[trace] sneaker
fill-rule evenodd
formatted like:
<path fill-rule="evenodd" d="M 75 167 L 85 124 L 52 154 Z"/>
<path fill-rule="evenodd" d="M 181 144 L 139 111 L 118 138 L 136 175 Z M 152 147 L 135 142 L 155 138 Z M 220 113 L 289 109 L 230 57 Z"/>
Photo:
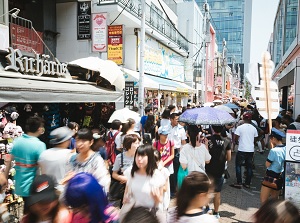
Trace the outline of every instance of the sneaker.
<path fill-rule="evenodd" d="M 208 205 L 203 207 L 203 212 L 206 214 L 212 214 L 212 209 L 210 209 L 210 207 Z"/>
<path fill-rule="evenodd" d="M 242 184 L 240 183 L 234 183 L 236 184 L 231 184 L 230 186 L 238 189 L 242 189 Z"/>
<path fill-rule="evenodd" d="M 244 183 L 243 186 L 248 189 L 250 189 L 250 185 L 248 185 Z"/>
<path fill-rule="evenodd" d="M 220 219 L 220 217 L 219 212 L 217 212 L 213 214 L 216 219 Z"/>

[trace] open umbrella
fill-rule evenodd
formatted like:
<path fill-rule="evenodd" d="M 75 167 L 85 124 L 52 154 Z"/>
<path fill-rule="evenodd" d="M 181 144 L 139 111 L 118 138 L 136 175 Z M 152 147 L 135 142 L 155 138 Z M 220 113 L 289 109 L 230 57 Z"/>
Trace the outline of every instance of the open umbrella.
<path fill-rule="evenodd" d="M 222 100 L 218 99 L 217 99 L 212 102 L 214 103 L 223 103 Z"/>
<path fill-rule="evenodd" d="M 179 117 L 179 121 L 184 122 L 190 124 L 199 125 L 203 124 L 204 125 L 223 125 L 233 123 L 236 121 L 228 112 L 220 110 L 210 107 L 202 107 L 200 108 L 188 109 Z"/>
<path fill-rule="evenodd" d="M 141 117 L 140 116 L 138 113 L 137 113 L 128 109 L 126 106 L 125 108 L 114 111 L 109 120 L 108 119 L 108 123 L 112 123 L 113 120 L 117 119 L 121 121 L 122 123 L 126 123 L 128 118 L 131 118 L 135 120 Z"/>
<path fill-rule="evenodd" d="M 232 109 L 239 109 L 239 108 L 236 104 L 232 103 L 225 103 L 227 104 L 223 104 L 223 105 L 228 107 Z"/>
<path fill-rule="evenodd" d="M 213 107 L 219 110 L 225 111 L 231 114 L 235 113 L 234 112 L 232 109 L 226 106 L 222 105 L 218 105 L 218 106 Z"/>
<path fill-rule="evenodd" d="M 118 65 L 114 62 L 110 60 L 103 60 L 97 57 L 85 57 L 87 58 L 82 58 L 69 62 L 70 65 L 73 65 L 78 66 L 84 68 L 88 70 L 99 72 L 101 77 L 105 78 L 107 80 L 118 89 L 123 90 L 125 86 L 125 80 L 123 74 L 123 73 Z"/>
<path fill-rule="evenodd" d="M 207 102 L 202 105 L 205 107 L 209 107 L 214 106 L 214 103 L 212 102 Z"/>

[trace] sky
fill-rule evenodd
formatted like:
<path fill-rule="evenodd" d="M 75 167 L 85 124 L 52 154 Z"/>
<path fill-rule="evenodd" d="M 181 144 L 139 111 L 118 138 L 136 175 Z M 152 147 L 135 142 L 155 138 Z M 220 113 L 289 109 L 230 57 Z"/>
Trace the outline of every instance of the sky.
<path fill-rule="evenodd" d="M 272 32 L 273 28 L 274 21 L 278 6 L 279 0 L 253 0 L 252 15 L 252 23 L 251 30 L 252 28 L 251 37 L 250 62 L 250 63 L 254 63 L 261 62 L 261 56 L 263 52 L 267 50 L 268 43 Z"/>

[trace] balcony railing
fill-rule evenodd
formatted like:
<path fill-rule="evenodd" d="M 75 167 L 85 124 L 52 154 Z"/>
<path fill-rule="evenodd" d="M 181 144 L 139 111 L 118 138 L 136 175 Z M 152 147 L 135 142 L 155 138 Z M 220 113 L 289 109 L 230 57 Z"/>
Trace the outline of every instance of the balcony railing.
<path fill-rule="evenodd" d="M 188 43 L 186 39 L 181 35 L 179 33 L 174 27 L 172 23 L 170 21 L 166 20 L 153 8 L 147 4 L 146 3 L 145 10 L 145 16 L 146 24 L 161 34 L 166 37 L 171 41 L 175 43 L 178 47 L 188 51 Z M 140 0 L 127 0 L 99 0 L 99 4 L 101 5 L 108 4 L 112 4 L 116 3 L 125 8 L 130 13 L 138 18 L 141 18 L 141 4 Z"/>

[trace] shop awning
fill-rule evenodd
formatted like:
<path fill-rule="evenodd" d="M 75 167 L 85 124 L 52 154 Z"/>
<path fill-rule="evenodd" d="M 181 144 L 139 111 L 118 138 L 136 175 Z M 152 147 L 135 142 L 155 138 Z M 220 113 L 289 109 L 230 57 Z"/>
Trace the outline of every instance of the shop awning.
<path fill-rule="evenodd" d="M 170 91 L 181 92 L 192 93 L 197 90 L 193 88 L 184 83 L 156 76 L 145 74 L 144 79 L 144 87 L 150 89 L 154 89 Z M 136 81 L 136 85 L 138 85 L 139 76 L 138 72 L 123 68 L 124 73 L 126 82 L 127 81 Z"/>
<path fill-rule="evenodd" d="M 121 92 L 109 91 L 91 84 L 85 81 L 67 80 L 63 79 L 23 75 L 18 73 L 6 71 L 0 71 L 0 102 L 61 102 L 65 103 L 78 102 L 117 102 L 123 100 L 123 93 Z"/>
<path fill-rule="evenodd" d="M 163 90 L 174 91 L 178 92 L 182 92 L 191 93 L 195 91 L 195 89 L 187 85 L 187 84 L 172 80 L 156 76 L 148 75 L 147 76 L 148 78 L 160 84 L 158 89 Z"/>

